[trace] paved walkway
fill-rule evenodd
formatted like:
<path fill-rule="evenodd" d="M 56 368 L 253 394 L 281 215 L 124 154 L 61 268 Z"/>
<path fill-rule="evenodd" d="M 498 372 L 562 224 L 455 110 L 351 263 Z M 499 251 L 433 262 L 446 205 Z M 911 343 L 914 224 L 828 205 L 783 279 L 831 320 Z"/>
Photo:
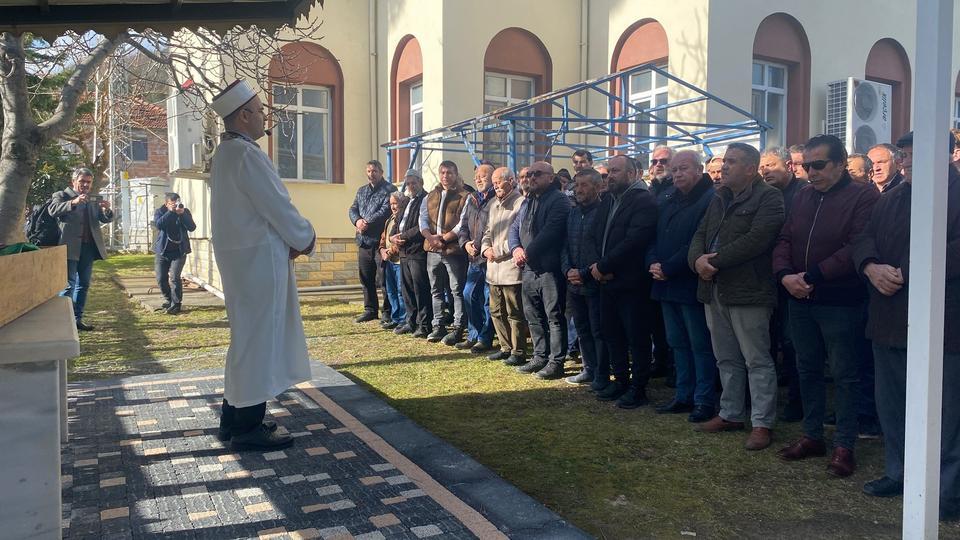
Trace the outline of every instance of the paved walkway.
<path fill-rule="evenodd" d="M 223 371 L 186 372 L 129 378 L 116 381 L 71 383 L 69 392 L 70 442 L 63 447 L 62 470 L 65 538 L 314 538 L 333 539 L 500 538 L 559 539 L 588 537 L 463 453 L 440 440 L 329 367 L 314 362 L 314 379 L 286 392 L 268 406 L 268 416 L 296 438 L 296 445 L 284 451 L 234 453 L 216 439 Z"/>

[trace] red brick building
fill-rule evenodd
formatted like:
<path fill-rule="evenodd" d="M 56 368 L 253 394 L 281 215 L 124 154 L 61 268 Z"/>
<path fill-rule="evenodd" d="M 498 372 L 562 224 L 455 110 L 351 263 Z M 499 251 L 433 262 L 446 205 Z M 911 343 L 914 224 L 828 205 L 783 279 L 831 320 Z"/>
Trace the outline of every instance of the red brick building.
<path fill-rule="evenodd" d="M 164 107 L 153 104 L 140 100 L 134 100 L 135 107 L 131 114 L 130 144 L 126 153 L 130 160 L 127 170 L 129 178 L 158 177 L 168 179 L 168 159 L 167 126 L 166 111 Z"/>

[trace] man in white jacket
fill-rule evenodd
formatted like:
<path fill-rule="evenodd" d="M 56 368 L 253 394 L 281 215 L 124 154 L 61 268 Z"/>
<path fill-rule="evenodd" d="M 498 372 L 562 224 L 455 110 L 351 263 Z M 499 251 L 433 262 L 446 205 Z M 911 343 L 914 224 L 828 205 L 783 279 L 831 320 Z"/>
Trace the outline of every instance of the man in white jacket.
<path fill-rule="evenodd" d="M 212 107 L 224 120 L 225 131 L 213 159 L 210 182 L 211 194 L 212 243 L 221 276 L 231 334 L 225 369 L 224 398 L 219 432 L 221 440 L 230 440 L 233 450 L 280 449 L 294 444 L 290 436 L 276 433 L 276 423 L 263 423 L 266 402 L 295 384 L 310 379 L 310 370 L 292 261 L 297 255 L 313 253 L 316 236 L 313 227 L 296 209 L 271 160 L 255 142 L 265 134 L 265 114 L 260 99 L 244 81 L 235 81 L 213 100 Z"/>

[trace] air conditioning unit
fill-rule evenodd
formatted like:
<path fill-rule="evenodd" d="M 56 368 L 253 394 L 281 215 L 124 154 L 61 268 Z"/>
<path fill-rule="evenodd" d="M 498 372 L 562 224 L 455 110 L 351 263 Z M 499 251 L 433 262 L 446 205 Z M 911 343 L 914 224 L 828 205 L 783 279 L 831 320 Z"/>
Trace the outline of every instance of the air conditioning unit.
<path fill-rule="evenodd" d="M 891 120 L 892 87 L 886 84 L 863 80 L 851 77 L 844 80 L 828 83 L 826 114 L 826 134 L 833 135 L 844 141 L 848 153 L 866 153 L 873 145 L 891 142 L 892 125 Z"/>
<path fill-rule="evenodd" d="M 179 92 L 167 98 L 168 154 L 169 172 L 197 168 L 202 166 L 202 162 L 198 160 L 194 148 L 203 146 L 204 129 L 202 112 L 204 108 L 199 97 L 192 94 Z"/>

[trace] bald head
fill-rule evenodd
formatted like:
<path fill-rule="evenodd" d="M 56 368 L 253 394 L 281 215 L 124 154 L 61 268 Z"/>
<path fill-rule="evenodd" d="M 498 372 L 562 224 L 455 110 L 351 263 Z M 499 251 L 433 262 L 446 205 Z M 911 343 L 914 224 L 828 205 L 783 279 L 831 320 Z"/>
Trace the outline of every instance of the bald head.
<path fill-rule="evenodd" d="M 554 169 L 550 163 L 543 161 L 538 161 L 531 164 L 527 172 L 529 179 L 529 190 L 531 194 L 538 195 L 547 191 L 554 180 Z"/>
<path fill-rule="evenodd" d="M 670 163 L 670 169 L 674 184 L 678 190 L 685 194 L 689 193 L 697 184 L 701 179 L 703 172 L 703 167 L 701 157 L 698 152 L 691 150 L 681 150 L 674 155 Z"/>

